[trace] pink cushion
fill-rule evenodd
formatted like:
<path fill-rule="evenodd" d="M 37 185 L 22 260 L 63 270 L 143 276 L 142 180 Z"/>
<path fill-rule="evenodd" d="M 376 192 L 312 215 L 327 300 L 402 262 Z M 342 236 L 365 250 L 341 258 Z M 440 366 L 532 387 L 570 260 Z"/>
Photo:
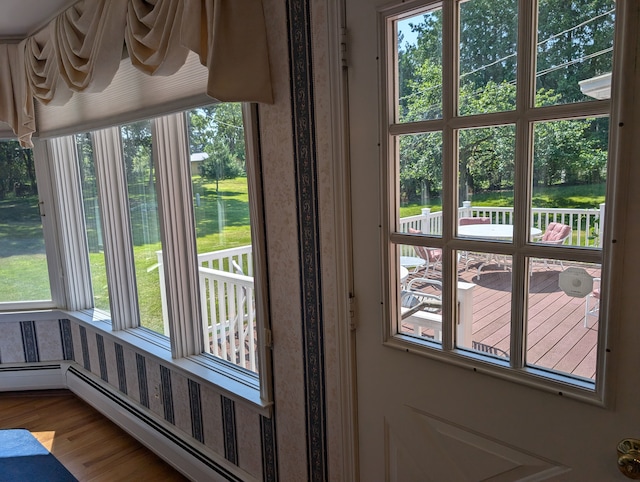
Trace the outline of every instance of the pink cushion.
<path fill-rule="evenodd" d="M 485 217 L 463 217 L 459 219 L 459 225 L 461 226 L 465 225 L 482 224 L 491 224 L 491 218 Z"/>
<path fill-rule="evenodd" d="M 569 235 L 571 231 L 571 227 L 567 225 L 560 223 L 553 222 L 548 225 L 546 230 L 541 240 L 544 242 L 554 242 L 563 240 Z"/>
<path fill-rule="evenodd" d="M 419 257 L 429 262 L 435 262 L 440 260 L 442 255 L 442 250 L 438 248 L 429 248 L 421 246 L 414 246 L 414 250 Z M 420 231 L 412 228 L 408 228 L 409 234 L 424 234 Z"/>

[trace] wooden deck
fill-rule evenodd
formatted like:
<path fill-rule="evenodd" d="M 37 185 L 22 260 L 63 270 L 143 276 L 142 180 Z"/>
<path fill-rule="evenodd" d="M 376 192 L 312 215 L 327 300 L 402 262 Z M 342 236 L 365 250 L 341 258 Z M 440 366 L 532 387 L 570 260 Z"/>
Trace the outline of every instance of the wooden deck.
<path fill-rule="evenodd" d="M 527 315 L 526 364 L 594 380 L 596 369 L 596 349 L 598 333 L 598 316 L 588 316 L 588 328 L 584 325 L 586 299 L 570 297 L 559 289 L 558 277 L 563 268 L 558 264 L 546 265 L 542 262 L 535 262 L 530 280 Z M 495 264 L 482 267 L 480 278 L 476 277 L 478 264 L 470 264 L 467 271 L 462 264 L 459 270 L 459 280 L 475 284 L 473 291 L 473 313 L 472 336 L 473 344 L 478 343 L 501 350 L 502 357 L 510 352 L 511 272 Z M 428 271 L 428 278 L 440 280 L 441 272 L 437 269 Z M 601 272 L 597 269 L 587 269 L 592 276 L 599 277 Z M 405 325 L 406 332 L 413 332 L 412 327 Z M 428 287 L 416 285 L 424 291 L 429 291 Z M 422 275 L 409 274 L 409 279 Z M 433 333 L 424 332 L 424 336 L 433 336 Z M 564 262 L 565 269 L 571 264 Z"/>

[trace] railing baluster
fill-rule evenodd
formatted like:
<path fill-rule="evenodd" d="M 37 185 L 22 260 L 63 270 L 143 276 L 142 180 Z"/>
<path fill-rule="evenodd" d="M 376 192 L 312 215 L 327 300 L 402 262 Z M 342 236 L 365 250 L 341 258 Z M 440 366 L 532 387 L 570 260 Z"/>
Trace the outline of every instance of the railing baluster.
<path fill-rule="evenodd" d="M 228 360 L 227 338 L 228 327 L 227 302 L 225 294 L 227 282 L 219 279 L 217 282 L 217 295 L 219 315 L 218 321 L 220 336 L 221 352 L 220 356 L 223 358 Z"/>
<path fill-rule="evenodd" d="M 207 295 L 206 297 L 207 290 L 206 286 L 207 284 L 207 280 L 204 276 L 199 276 L 199 289 L 201 294 L 200 301 L 201 307 L 202 327 L 202 331 L 204 338 L 204 349 L 206 353 L 211 353 L 212 335 L 209 328 L 210 324 L 210 317 L 207 308 Z"/>
<path fill-rule="evenodd" d="M 253 301 L 254 299 L 254 290 L 248 288 L 247 291 L 246 302 L 248 318 L 248 337 L 251 349 L 249 351 L 249 368 L 257 373 L 258 369 L 256 362 L 256 345 L 257 341 L 255 335 L 255 313 Z"/>
<path fill-rule="evenodd" d="M 219 356 L 220 351 L 219 342 L 221 343 L 220 337 L 220 333 L 218 329 L 219 320 L 221 320 L 217 312 L 215 290 L 215 285 L 216 281 L 211 276 L 209 278 L 207 295 L 209 299 L 209 310 L 211 322 L 212 342 L 213 355 Z"/>

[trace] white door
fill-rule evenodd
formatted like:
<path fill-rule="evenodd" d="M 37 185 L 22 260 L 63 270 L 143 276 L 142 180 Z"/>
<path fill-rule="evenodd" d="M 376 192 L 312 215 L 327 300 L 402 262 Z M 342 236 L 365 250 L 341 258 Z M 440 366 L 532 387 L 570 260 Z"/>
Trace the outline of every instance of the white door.
<path fill-rule="evenodd" d="M 360 481 L 572 480 L 581 481 L 627 480 L 618 467 L 617 443 L 628 438 L 640 438 L 639 279 L 640 132 L 639 8 L 637 1 L 481 0 L 417 2 L 378 0 L 346 0 L 354 266 L 354 292 L 357 302 L 357 372 Z M 468 232 L 461 217 L 491 223 Z M 607 74 L 613 70 L 614 86 L 609 100 Z M 554 221 L 558 231 L 548 239 L 543 234 Z M 616 53 L 612 52 L 614 20 Z"/>

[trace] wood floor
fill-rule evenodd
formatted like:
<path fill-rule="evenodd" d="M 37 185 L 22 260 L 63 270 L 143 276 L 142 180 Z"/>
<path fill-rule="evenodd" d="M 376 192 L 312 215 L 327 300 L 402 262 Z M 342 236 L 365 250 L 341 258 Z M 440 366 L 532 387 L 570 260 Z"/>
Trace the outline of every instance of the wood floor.
<path fill-rule="evenodd" d="M 22 428 L 27 429 L 80 481 L 128 482 L 139 481 L 184 481 L 188 480 L 112 422 L 68 391 L 56 390 L 56 391 L 0 393 L 0 428 Z"/>

